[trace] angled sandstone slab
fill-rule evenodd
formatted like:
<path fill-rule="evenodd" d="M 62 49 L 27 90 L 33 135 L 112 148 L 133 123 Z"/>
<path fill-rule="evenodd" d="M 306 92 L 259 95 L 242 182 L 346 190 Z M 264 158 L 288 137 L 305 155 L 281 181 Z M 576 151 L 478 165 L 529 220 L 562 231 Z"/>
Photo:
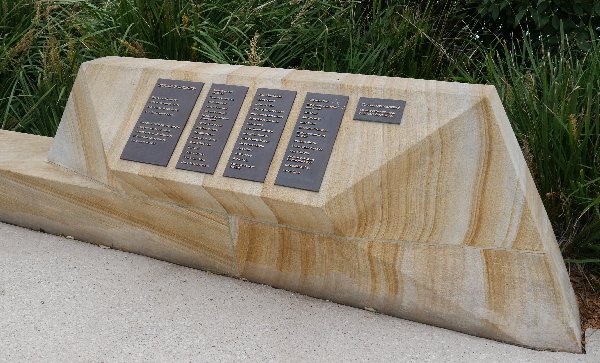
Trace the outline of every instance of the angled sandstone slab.
<path fill-rule="evenodd" d="M 38 138 L 2 133 L 0 179 L 6 189 L 0 199 L 0 217 L 8 222 L 65 233 L 100 244 L 120 243 L 123 249 L 280 287 L 360 307 L 370 307 L 389 314 L 486 337 L 542 349 L 581 351 L 581 338 L 577 305 L 552 228 L 494 87 L 371 76 L 112 57 L 85 63 L 81 68 L 53 145 L 47 138 L 34 156 L 24 156 L 23 143 L 38 143 Z M 319 193 L 277 186 L 273 184 L 307 91 L 349 96 L 348 104 Z M 119 156 L 157 78 L 171 78 L 206 83 L 169 165 L 165 168 L 121 160 Z M 264 183 L 223 177 L 223 172 L 257 87 L 290 89 L 299 92 Z M 249 89 L 214 176 L 175 169 L 175 164 L 212 83 L 243 85 Z M 401 125 L 356 121 L 352 117 L 360 97 L 401 99 L 407 102 Z M 14 195 L 36 192 L 37 204 Z M 18 167 L 14 159 L 28 159 L 29 168 Z M 58 212 L 65 209 L 68 219 Z"/>

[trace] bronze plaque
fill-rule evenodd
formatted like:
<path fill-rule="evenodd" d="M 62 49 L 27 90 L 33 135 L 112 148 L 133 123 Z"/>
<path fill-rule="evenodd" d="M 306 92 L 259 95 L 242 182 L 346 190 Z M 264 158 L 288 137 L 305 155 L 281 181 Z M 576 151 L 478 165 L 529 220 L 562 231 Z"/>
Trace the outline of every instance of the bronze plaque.
<path fill-rule="evenodd" d="M 209 174 L 213 174 L 215 170 L 246 95 L 248 88 L 243 86 L 220 84 L 213 84 L 207 96 L 199 115 L 184 147 L 176 168 Z"/>
<path fill-rule="evenodd" d="M 204 84 L 200 82 L 194 82 L 165 79 L 158 79 L 156 84 L 127 142 L 121 155 L 121 159 L 162 166 L 166 166 L 169 161 Z"/>
<path fill-rule="evenodd" d="M 296 91 L 258 88 L 241 130 L 223 176 L 260 182 L 264 181 L 287 120 L 296 95 Z"/>
<path fill-rule="evenodd" d="M 385 99 L 361 97 L 359 100 L 354 116 L 354 120 L 377 122 L 397 124 L 400 124 L 403 114 L 405 108 L 406 102 L 402 100 Z"/>
<path fill-rule="evenodd" d="M 312 93 L 307 93 L 305 100 L 276 179 L 275 184 L 289 187 L 318 192 L 322 183 L 329 159 L 338 133 L 348 100 L 348 96 Z"/>

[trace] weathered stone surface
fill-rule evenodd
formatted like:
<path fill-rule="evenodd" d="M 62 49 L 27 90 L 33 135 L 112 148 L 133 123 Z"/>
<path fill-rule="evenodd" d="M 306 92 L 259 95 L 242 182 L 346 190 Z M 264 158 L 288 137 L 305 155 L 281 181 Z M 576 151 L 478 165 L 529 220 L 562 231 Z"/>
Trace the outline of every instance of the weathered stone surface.
<path fill-rule="evenodd" d="M 177 206 L 171 203 L 158 202 L 147 198 L 139 198 L 115 191 L 98 182 L 50 164 L 45 160 L 53 139 L 36 136 L 0 131 L 0 220 L 34 229 L 42 229 L 46 232 L 72 236 L 79 239 L 157 258 L 192 267 L 201 268 L 224 274 L 235 275 L 234 255 L 228 216 L 204 210 Z"/>
<path fill-rule="evenodd" d="M 357 75 L 110 57 L 83 64 L 52 147 L 49 139 L 6 133 L 1 134 L 0 178 L 4 196 L 0 197 L 0 218 L 16 224 L 68 234 L 100 244 L 125 244 L 121 248 L 171 261 L 244 278 L 360 307 L 369 307 L 385 313 L 482 336 L 541 349 L 581 351 L 581 337 L 577 305 L 552 228 L 495 89 L 488 86 Z M 328 93 L 350 97 L 319 193 L 277 186 L 273 184 L 307 92 Z M 204 82 L 205 86 L 167 168 L 120 160 L 122 149 L 158 77 Z M 264 184 L 222 176 L 257 87 L 290 89 L 298 92 Z M 213 176 L 174 168 L 212 82 L 246 86 L 250 88 Z M 352 120 L 359 97 L 402 99 L 407 102 L 401 125 Z M 35 154 L 28 153 L 22 144 L 43 144 Z"/>

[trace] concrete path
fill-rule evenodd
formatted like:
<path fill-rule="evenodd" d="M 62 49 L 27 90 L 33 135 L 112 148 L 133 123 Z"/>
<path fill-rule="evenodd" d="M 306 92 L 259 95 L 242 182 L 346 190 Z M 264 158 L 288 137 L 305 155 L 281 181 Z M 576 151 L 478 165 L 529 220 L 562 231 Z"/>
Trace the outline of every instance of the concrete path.
<path fill-rule="evenodd" d="M 0 361 L 209 361 L 282 361 L 464 362 L 469 361 L 505 362 L 600 362 L 600 356 L 535 351 L 311 298 L 261 285 L 203 272 L 144 257 L 7 225 L 0 223 Z"/>

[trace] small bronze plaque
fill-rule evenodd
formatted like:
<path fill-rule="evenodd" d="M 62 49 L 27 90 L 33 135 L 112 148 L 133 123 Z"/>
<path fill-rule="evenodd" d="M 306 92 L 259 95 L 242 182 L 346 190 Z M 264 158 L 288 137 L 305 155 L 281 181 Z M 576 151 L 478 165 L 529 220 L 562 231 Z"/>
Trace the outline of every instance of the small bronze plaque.
<path fill-rule="evenodd" d="M 248 87 L 220 84 L 213 84 L 207 96 L 199 115 L 184 147 L 176 168 L 209 174 L 213 174 L 215 170 L 246 95 Z"/>
<path fill-rule="evenodd" d="M 162 166 L 166 166 L 169 161 L 204 84 L 200 82 L 193 82 L 177 80 L 159 79 L 156 84 L 137 122 L 121 155 L 121 159 Z"/>
<path fill-rule="evenodd" d="M 318 192 L 322 183 L 329 159 L 338 133 L 348 100 L 348 96 L 312 93 L 308 93 L 305 100 L 276 179 L 275 184 L 289 187 Z"/>
<path fill-rule="evenodd" d="M 273 157 L 287 120 L 296 95 L 295 91 L 259 88 L 254 98 L 224 173 L 224 176 L 252 181 L 263 182 L 269 169 Z"/>
<path fill-rule="evenodd" d="M 385 99 L 360 97 L 354 116 L 355 120 L 387 123 L 400 124 L 406 104 L 406 101 L 401 100 Z"/>

